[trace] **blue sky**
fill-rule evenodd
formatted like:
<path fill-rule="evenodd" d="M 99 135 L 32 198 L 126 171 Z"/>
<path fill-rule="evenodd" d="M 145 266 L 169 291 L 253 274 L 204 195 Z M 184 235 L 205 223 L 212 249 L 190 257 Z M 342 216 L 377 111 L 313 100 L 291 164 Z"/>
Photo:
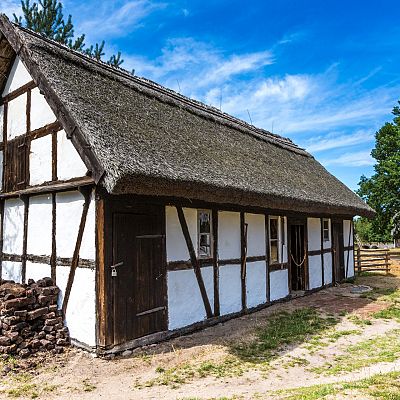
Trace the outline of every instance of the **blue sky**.
<path fill-rule="evenodd" d="M 395 1 L 290 0 L 240 1 L 233 0 L 207 1 L 188 0 L 167 1 L 129 0 L 106 1 L 86 1 L 64 0 L 65 14 L 72 14 L 77 33 L 87 33 L 87 44 L 105 39 L 108 52 L 121 50 L 125 61 L 123 67 L 167 86 L 181 93 L 222 109 L 249 122 L 249 113 L 253 124 L 290 138 L 299 145 L 306 148 L 331 172 L 351 188 L 356 189 L 361 174 L 369 176 L 373 173 L 373 160 L 370 155 L 374 142 L 374 133 L 385 122 L 391 120 L 391 110 L 400 98 L 400 9 Z M 0 8 L 8 14 L 19 9 L 19 1 L 3 0 Z"/>

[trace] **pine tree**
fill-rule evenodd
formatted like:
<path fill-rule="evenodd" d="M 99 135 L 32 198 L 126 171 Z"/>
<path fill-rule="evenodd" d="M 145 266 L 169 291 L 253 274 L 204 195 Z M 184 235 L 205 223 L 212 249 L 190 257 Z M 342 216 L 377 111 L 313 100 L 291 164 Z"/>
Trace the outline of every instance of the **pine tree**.
<path fill-rule="evenodd" d="M 99 44 L 85 48 L 85 33 L 74 39 L 74 26 L 72 22 L 72 17 L 70 14 L 65 22 L 63 11 L 63 7 L 61 2 L 57 0 L 38 0 L 38 3 L 34 2 L 30 5 L 30 0 L 21 0 L 23 17 L 17 17 L 14 13 L 14 22 L 19 25 L 25 27 L 41 34 L 50 39 L 54 40 L 67 46 L 74 50 L 80 51 L 100 61 L 105 54 L 103 50 L 105 44 L 104 40 Z M 106 63 L 117 68 L 123 63 L 120 52 L 116 55 L 112 55 Z"/>

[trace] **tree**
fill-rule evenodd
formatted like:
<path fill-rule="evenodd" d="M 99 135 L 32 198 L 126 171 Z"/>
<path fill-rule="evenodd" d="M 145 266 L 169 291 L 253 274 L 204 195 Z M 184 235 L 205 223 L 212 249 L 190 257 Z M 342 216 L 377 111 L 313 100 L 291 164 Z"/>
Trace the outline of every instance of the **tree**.
<path fill-rule="evenodd" d="M 13 13 L 15 23 L 42 34 L 46 37 L 68 46 L 74 50 L 80 51 L 100 61 L 105 54 L 103 50 L 105 42 L 103 40 L 100 45 L 97 43 L 85 49 L 85 33 L 74 39 L 74 28 L 70 14 L 65 22 L 63 11 L 63 7 L 61 2 L 57 0 L 39 0 L 31 5 L 29 0 L 21 0 L 23 17 L 18 17 Z M 124 62 L 119 51 L 117 55 L 112 55 L 106 63 L 117 68 Z"/>
<path fill-rule="evenodd" d="M 371 178 L 361 177 L 357 193 L 377 212 L 376 216 L 371 222 L 371 229 L 376 241 L 390 241 L 392 237 L 391 233 L 394 227 L 394 220 L 396 213 L 400 212 L 400 106 L 395 106 L 392 111 L 394 118 L 392 123 L 385 123 L 375 135 L 376 142 L 375 147 L 371 153 L 372 157 L 376 160 L 374 167 L 375 173 Z"/>

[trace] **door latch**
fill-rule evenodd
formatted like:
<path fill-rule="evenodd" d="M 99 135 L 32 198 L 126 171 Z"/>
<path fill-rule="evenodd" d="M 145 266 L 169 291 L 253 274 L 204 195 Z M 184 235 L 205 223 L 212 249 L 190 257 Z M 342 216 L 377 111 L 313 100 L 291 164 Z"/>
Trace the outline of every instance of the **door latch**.
<path fill-rule="evenodd" d="M 123 266 L 124 263 L 122 262 L 120 262 L 116 264 L 110 266 L 111 270 L 111 276 L 113 277 L 117 277 L 117 269 L 115 268 L 122 266 Z"/>

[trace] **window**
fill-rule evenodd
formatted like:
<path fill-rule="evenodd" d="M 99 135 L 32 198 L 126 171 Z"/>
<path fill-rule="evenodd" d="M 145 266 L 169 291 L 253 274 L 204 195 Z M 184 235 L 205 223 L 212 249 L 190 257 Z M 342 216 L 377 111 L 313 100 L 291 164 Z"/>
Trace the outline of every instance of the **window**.
<path fill-rule="evenodd" d="M 269 256 L 270 264 L 283 263 L 285 258 L 284 254 L 286 249 L 286 217 L 271 216 L 269 219 Z"/>
<path fill-rule="evenodd" d="M 198 254 L 199 258 L 207 258 L 212 256 L 212 240 L 211 217 L 211 210 L 198 210 Z"/>
<path fill-rule="evenodd" d="M 329 223 L 329 219 L 323 219 L 323 242 L 330 241 L 330 236 Z"/>

